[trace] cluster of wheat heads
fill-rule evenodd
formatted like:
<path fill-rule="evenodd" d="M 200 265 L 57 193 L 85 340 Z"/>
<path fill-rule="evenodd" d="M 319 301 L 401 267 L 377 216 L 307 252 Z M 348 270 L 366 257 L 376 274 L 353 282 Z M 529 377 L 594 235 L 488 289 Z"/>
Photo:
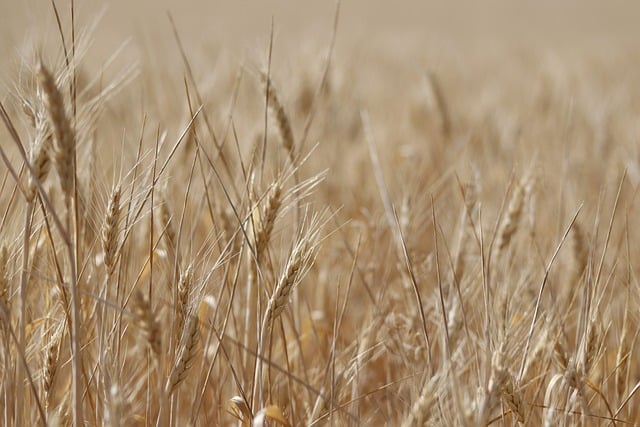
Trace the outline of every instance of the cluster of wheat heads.
<path fill-rule="evenodd" d="M 470 57 L 473 71 L 446 60 L 441 69 L 411 74 L 423 64 L 387 64 L 380 55 L 356 64 L 344 60 L 313 62 L 302 53 L 290 72 L 255 71 L 243 62 L 229 64 L 215 83 L 198 81 L 193 71 L 211 64 L 177 39 L 175 61 L 186 77 L 167 76 L 145 63 L 136 79 L 128 72 L 108 82 L 85 61 L 83 40 L 70 42 L 56 54 L 27 55 L 11 92 L 2 95 L 0 219 L 0 421 L 4 425 L 512 425 L 626 425 L 639 423 L 637 334 L 639 330 L 635 190 L 640 183 L 634 78 L 618 79 L 634 62 L 623 58 L 607 63 L 551 55 L 540 69 L 506 67 Z M 145 85 L 154 104 L 132 102 L 118 88 Z M 409 76 L 403 86 L 396 86 L 398 74 Z M 373 68 L 381 74 L 364 78 L 362 73 Z"/>

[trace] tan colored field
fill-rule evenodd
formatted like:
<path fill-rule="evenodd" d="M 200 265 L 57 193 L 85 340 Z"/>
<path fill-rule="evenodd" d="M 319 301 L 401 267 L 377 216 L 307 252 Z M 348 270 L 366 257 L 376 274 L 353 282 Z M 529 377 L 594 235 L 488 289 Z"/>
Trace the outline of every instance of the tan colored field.
<path fill-rule="evenodd" d="M 337 14 L 334 2 L 266 1 L 262 2 L 150 1 L 77 1 L 56 3 L 60 27 L 51 2 L 0 2 L 0 66 L 2 117 L 0 136 L 0 425 L 210 426 L 319 425 L 483 426 L 490 425 L 640 425 L 640 282 L 639 208 L 636 193 L 640 180 L 640 54 L 639 7 L 625 2 L 445 2 L 344 0 Z"/>

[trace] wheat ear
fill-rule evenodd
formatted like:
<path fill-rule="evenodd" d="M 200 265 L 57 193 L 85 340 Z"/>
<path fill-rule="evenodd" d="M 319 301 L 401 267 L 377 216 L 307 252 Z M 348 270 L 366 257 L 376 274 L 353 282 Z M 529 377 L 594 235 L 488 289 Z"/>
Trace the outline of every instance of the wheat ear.
<path fill-rule="evenodd" d="M 259 264 L 262 260 L 267 247 L 269 243 L 276 219 L 282 203 L 282 188 L 279 183 L 276 182 L 271 188 L 268 194 L 265 202 L 260 210 L 258 210 L 259 217 L 256 226 L 254 247 L 255 247 L 257 261 Z"/>
<path fill-rule="evenodd" d="M 509 373 L 506 380 L 503 385 L 502 390 L 502 399 L 512 411 L 519 423 L 525 423 L 527 407 L 521 392 L 516 386 L 513 375 Z"/>
<path fill-rule="evenodd" d="M 269 77 L 266 73 L 262 73 L 261 75 L 263 83 L 268 93 L 268 104 L 270 109 L 275 117 L 276 121 L 282 140 L 282 144 L 288 154 L 290 160 L 293 165 L 295 158 L 294 138 L 290 120 L 284 109 L 284 108 L 280 101 L 276 91 Z"/>
<path fill-rule="evenodd" d="M 477 414 L 477 425 L 486 425 L 492 409 L 498 402 L 502 394 L 503 388 L 508 380 L 509 374 L 504 364 L 505 352 L 505 344 L 504 340 L 501 344 L 499 349 L 494 352 L 491 365 L 491 373 L 486 391 L 480 409 Z"/>
<path fill-rule="evenodd" d="M 287 263 L 285 270 L 281 276 L 267 305 L 265 317 L 265 323 L 267 330 L 271 329 L 274 322 L 284 309 L 293 290 L 295 285 L 297 285 L 301 279 L 303 271 L 308 267 L 308 262 L 311 258 L 313 248 L 310 246 L 309 242 L 302 242 L 296 245 Z"/>
<path fill-rule="evenodd" d="M 253 211 L 252 242 L 255 254 L 255 258 L 248 258 L 249 264 L 247 287 L 248 285 L 247 294 L 246 328 L 247 332 L 246 337 L 246 345 L 255 346 L 255 340 L 257 339 L 259 314 L 257 309 L 260 304 L 259 286 L 258 277 L 259 269 L 264 267 L 263 262 L 266 256 L 273 229 L 282 204 L 283 192 L 280 183 L 277 181 L 272 184 L 266 196 L 262 198 L 262 202 Z"/>
<path fill-rule="evenodd" d="M 178 385 L 186 378 L 188 371 L 191 367 L 196 354 L 196 350 L 199 339 L 199 320 L 197 315 L 190 315 L 184 329 L 182 342 L 183 342 L 182 348 L 176 363 L 166 384 L 165 390 L 168 396 L 169 395 L 174 392 Z"/>
<path fill-rule="evenodd" d="M 194 274 L 192 266 L 189 266 L 180 276 L 177 289 L 177 299 L 178 297 L 177 305 L 178 325 L 177 329 L 182 330 L 189 312 L 189 298 L 193 283 Z"/>
<path fill-rule="evenodd" d="M 102 231 L 102 246 L 104 258 L 104 264 L 107 269 L 107 273 L 109 276 L 113 274 L 116 262 L 119 243 L 119 235 L 118 224 L 120 216 L 120 205 L 121 189 L 118 184 L 112 191 L 108 206 L 104 224 Z"/>
<path fill-rule="evenodd" d="M 419 396 L 413 404 L 408 415 L 402 423 L 402 427 L 421 426 L 426 424 L 430 417 L 430 413 L 432 406 L 437 402 L 437 397 L 434 392 L 433 384 L 427 381 L 423 386 Z"/>
<path fill-rule="evenodd" d="M 514 192 L 509 203 L 507 212 L 499 230 L 496 242 L 496 246 L 498 253 L 502 252 L 510 243 L 518 227 L 523 208 L 525 195 L 525 188 L 520 182 L 516 183 Z"/>
<path fill-rule="evenodd" d="M 267 304 L 263 319 L 259 336 L 258 348 L 260 355 L 264 353 L 268 341 L 267 337 L 273 327 L 276 320 L 286 307 L 289 297 L 296 286 L 314 262 L 320 228 L 313 220 L 307 232 L 301 235 L 292 249 L 284 270 L 281 275 Z M 262 377 L 262 361 L 257 357 L 253 388 L 253 406 L 262 403 L 262 389 L 260 381 Z"/>
<path fill-rule="evenodd" d="M 36 70 L 36 74 L 42 90 L 44 105 L 49 117 L 50 124 L 53 131 L 54 139 L 54 162 L 59 178 L 66 205 L 69 209 L 74 189 L 74 176 L 75 144 L 76 146 L 75 133 L 66 112 L 62 95 L 52 75 L 42 62 L 39 62 Z"/>
<path fill-rule="evenodd" d="M 37 182 L 42 184 L 46 178 L 49 172 L 51 164 L 50 157 L 52 149 L 52 138 L 48 130 L 46 121 L 42 120 L 36 120 L 36 135 L 30 155 L 30 162 L 33 170 L 33 174 L 29 176 L 27 191 L 27 202 L 31 203 L 35 197 L 37 190 Z"/>
<path fill-rule="evenodd" d="M 134 297 L 132 310 L 137 324 L 141 331 L 146 342 L 152 351 L 154 357 L 159 358 L 162 346 L 161 339 L 160 326 L 146 296 L 139 290 L 134 293 Z"/>
<path fill-rule="evenodd" d="M 43 371 L 43 375 L 45 398 L 45 403 L 48 408 L 50 402 L 50 393 L 52 389 L 59 362 L 59 354 L 62 337 L 62 331 L 56 331 L 51 337 L 47 347 L 46 346 L 45 363 Z"/>

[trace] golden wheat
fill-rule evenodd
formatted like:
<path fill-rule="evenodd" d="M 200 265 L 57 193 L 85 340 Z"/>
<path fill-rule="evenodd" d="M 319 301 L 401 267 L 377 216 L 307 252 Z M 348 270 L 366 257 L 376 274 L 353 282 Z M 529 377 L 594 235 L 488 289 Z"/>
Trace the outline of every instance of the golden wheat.
<path fill-rule="evenodd" d="M 102 43 L 123 11 L 117 3 L 101 23 L 88 25 L 93 6 L 53 1 L 30 5 L 37 28 L 21 29 L 18 3 L 0 5 L 0 16 L 7 16 L 0 46 L 24 62 L 7 57 L 0 69 L 3 91 L 0 110 L 0 424 L 10 426 L 37 425 L 238 425 L 568 426 L 640 424 L 640 386 L 638 292 L 639 255 L 637 190 L 640 183 L 640 150 L 637 143 L 640 81 L 634 54 L 637 33 L 612 18 L 620 10 L 609 4 L 602 31 L 617 27 L 596 44 L 583 35 L 546 47 L 537 31 L 535 47 L 496 24 L 493 41 L 468 39 L 483 25 L 465 27 L 465 37 L 435 38 L 418 31 L 388 31 L 387 22 L 414 3 L 386 5 L 384 20 L 373 19 L 378 9 L 355 0 L 337 6 L 333 22 L 326 22 L 328 42 L 303 20 L 308 11 L 320 25 L 326 4 L 299 8 L 295 18 L 307 37 L 290 36 L 287 18 L 269 4 L 254 7 L 274 15 L 268 51 L 256 53 L 245 46 L 241 32 L 259 31 L 253 19 L 221 39 L 191 20 L 210 15 L 203 1 L 164 20 L 142 20 L 131 41 L 111 56 Z M 127 18 L 159 12 L 142 1 L 127 3 Z M 588 1 L 579 17 L 552 20 L 570 29 L 591 12 Z M 493 6 L 482 3 L 467 10 L 480 23 Z M 255 80 L 246 77 L 268 54 L 268 71 Z M 559 6 L 530 6 L 547 19 Z M 160 29 L 175 41 L 139 37 Z M 212 21 L 239 6 L 222 6 Z M 56 168 L 57 182 L 48 182 L 49 168 Z M 213 50 L 199 40 L 217 40 Z"/>

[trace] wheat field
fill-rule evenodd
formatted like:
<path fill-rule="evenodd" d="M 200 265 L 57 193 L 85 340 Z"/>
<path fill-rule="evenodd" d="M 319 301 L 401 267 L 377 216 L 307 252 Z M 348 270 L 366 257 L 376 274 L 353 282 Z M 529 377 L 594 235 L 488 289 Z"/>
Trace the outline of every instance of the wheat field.
<path fill-rule="evenodd" d="M 87 1 L 16 2 L 0 0 L 0 82 L 0 425 L 183 426 L 423 426 L 640 426 L 640 299 L 637 189 L 640 184 L 640 35 L 633 18 L 640 10 L 624 2 L 531 2 L 515 6 L 505 0 L 477 3 L 350 1 L 300 4 L 287 0 L 257 2 L 155 1 Z"/>

